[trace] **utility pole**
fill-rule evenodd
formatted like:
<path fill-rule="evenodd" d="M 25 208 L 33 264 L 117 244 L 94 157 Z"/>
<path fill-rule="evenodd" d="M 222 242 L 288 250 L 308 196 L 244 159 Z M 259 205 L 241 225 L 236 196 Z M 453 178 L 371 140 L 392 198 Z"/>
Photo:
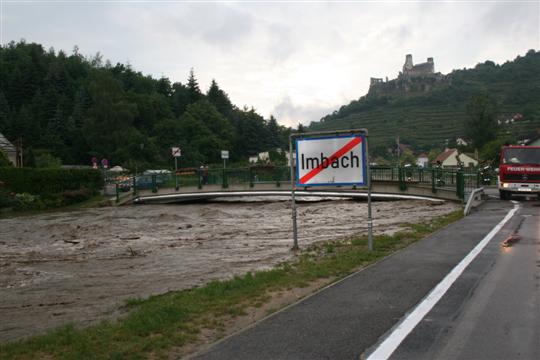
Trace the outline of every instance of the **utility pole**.
<path fill-rule="evenodd" d="M 397 149 L 397 164 L 399 167 L 400 163 L 400 141 L 399 134 L 396 139 Z"/>
<path fill-rule="evenodd" d="M 17 140 L 16 151 L 16 167 L 22 168 L 23 166 L 23 152 L 22 137 L 19 137 Z"/>

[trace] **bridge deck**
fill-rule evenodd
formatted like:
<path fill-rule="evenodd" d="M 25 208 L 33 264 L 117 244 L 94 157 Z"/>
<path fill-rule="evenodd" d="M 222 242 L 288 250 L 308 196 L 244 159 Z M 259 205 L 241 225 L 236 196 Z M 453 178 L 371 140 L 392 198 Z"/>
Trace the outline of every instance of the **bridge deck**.
<path fill-rule="evenodd" d="M 152 202 L 165 203 L 222 197 L 271 196 L 290 196 L 291 192 L 290 184 L 281 183 L 279 186 L 274 182 L 270 183 L 256 184 L 252 187 L 247 184 L 235 184 L 225 188 L 218 185 L 208 185 L 201 188 L 195 186 L 181 187 L 177 190 L 173 188 L 157 188 L 156 192 L 149 189 L 139 191 L 133 198 L 134 203 L 147 203 Z M 400 190 L 397 182 L 374 182 L 372 188 L 373 198 L 377 200 L 404 199 L 419 199 L 435 201 L 448 200 L 461 201 L 454 189 L 438 189 L 437 193 L 433 193 L 430 187 L 419 184 L 409 184 L 406 190 Z M 340 197 L 357 198 L 367 198 L 367 190 L 350 187 L 306 187 L 295 190 L 298 196 Z"/>

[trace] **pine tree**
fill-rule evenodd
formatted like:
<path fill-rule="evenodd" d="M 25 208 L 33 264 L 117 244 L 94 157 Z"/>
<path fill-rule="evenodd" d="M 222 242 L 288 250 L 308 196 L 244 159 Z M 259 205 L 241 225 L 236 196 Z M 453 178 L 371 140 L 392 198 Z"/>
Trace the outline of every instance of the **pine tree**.
<path fill-rule="evenodd" d="M 189 96 L 187 87 L 178 82 L 179 83 L 174 83 L 172 87 L 173 91 L 172 98 L 172 108 L 176 117 L 178 117 L 183 114 L 189 104 Z"/>
<path fill-rule="evenodd" d="M 270 135 L 270 137 L 269 142 L 272 148 L 281 148 L 282 144 L 281 145 L 280 132 L 280 128 L 278 124 L 276 119 L 275 119 L 272 114 L 269 121 L 268 122 L 268 128 Z"/>
<path fill-rule="evenodd" d="M 169 98 L 172 94 L 172 89 L 171 84 L 169 79 L 163 76 L 157 81 L 156 88 L 157 92 Z"/>
<path fill-rule="evenodd" d="M 190 75 L 189 77 L 187 86 L 188 90 L 188 100 L 190 104 L 194 103 L 201 99 L 202 98 L 202 94 L 197 81 L 195 77 L 193 67 L 190 71 Z"/>
<path fill-rule="evenodd" d="M 222 114 L 226 116 L 230 114 L 233 109 L 233 106 L 228 96 L 224 91 L 220 89 L 216 81 L 213 79 L 210 87 L 207 93 L 207 97 L 211 104 L 215 106 L 218 111 Z"/>

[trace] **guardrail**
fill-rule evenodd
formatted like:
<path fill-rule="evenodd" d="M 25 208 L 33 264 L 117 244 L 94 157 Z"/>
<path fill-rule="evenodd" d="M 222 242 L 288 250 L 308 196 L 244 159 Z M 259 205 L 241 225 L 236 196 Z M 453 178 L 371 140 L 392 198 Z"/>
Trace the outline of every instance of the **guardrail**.
<path fill-rule="evenodd" d="M 273 184 L 277 187 L 290 186 L 290 168 L 286 166 L 267 166 L 263 167 L 250 167 L 219 169 L 210 169 L 206 168 L 198 169 L 182 170 L 177 174 L 169 173 L 145 175 L 140 175 L 117 183 L 117 191 L 133 191 L 134 195 L 139 190 L 151 190 L 155 193 L 160 188 L 174 188 L 178 186 L 178 190 L 187 187 L 195 187 L 202 189 L 207 186 L 219 186 L 225 190 L 231 185 L 249 184 L 249 188 L 255 188 L 259 184 Z M 396 182 L 400 191 L 406 191 L 408 187 L 413 186 L 431 188 L 431 192 L 435 194 L 440 190 L 455 191 L 458 198 L 465 200 L 465 194 L 470 192 L 479 187 L 480 183 L 480 172 L 476 170 L 385 166 L 370 166 L 371 180 L 375 182 Z"/>
<path fill-rule="evenodd" d="M 477 188 L 471 191 L 466 202 L 466 204 L 464 210 L 464 216 L 466 216 L 469 214 L 472 207 L 473 202 L 476 201 L 476 196 L 481 193 L 483 194 L 484 193 L 484 189 L 482 186 L 481 188 Z"/>

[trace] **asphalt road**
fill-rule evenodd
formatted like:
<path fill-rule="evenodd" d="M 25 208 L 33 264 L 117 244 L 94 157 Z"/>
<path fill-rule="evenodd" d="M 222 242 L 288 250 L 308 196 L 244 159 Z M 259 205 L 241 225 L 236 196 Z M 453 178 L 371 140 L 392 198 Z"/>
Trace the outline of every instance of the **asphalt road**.
<path fill-rule="evenodd" d="M 522 238 L 510 247 L 501 247 L 502 236 L 491 242 L 456 282 L 446 295 L 402 343 L 390 359 L 505 359 L 540 359 L 540 210 L 538 201 L 519 201 L 521 208 L 501 233 L 506 234 L 514 229 Z"/>
<path fill-rule="evenodd" d="M 513 206 L 511 202 L 491 199 L 470 215 L 406 249 L 260 322 L 253 326 L 218 343 L 194 357 L 198 359 L 357 359 L 369 354 L 392 330 L 504 217 Z M 538 359 L 539 297 L 538 209 L 536 200 L 521 203 L 522 209 L 499 231 L 441 300 L 410 334 L 393 354 L 396 359 L 475 358 Z M 515 230 L 521 222 L 520 234 L 523 238 L 511 248 L 501 251 L 500 242 Z M 491 346 L 494 341 L 501 349 Z M 496 296 L 501 297 L 491 305 Z"/>

